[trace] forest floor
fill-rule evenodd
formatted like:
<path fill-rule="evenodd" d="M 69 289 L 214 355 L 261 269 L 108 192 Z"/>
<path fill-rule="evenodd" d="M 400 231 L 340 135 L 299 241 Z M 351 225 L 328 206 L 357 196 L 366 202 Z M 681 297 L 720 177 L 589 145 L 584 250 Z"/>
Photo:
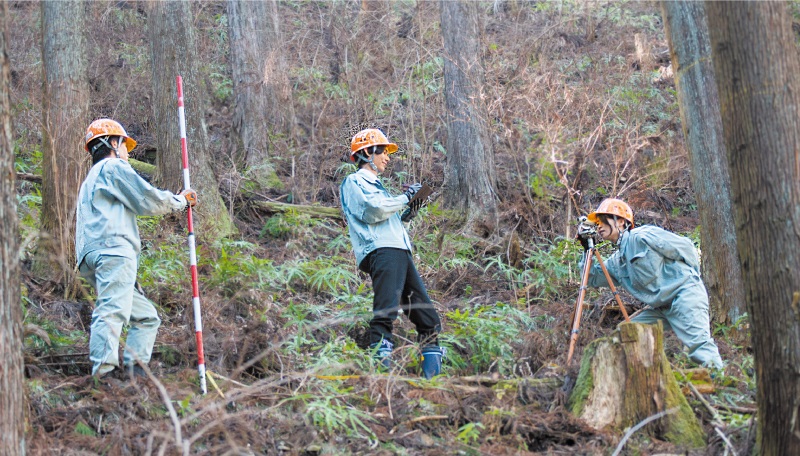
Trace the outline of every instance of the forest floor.
<path fill-rule="evenodd" d="M 502 247 L 450 232 L 444 213 L 437 215 L 434 207 L 414 227 L 418 267 L 444 320 L 442 343 L 449 349 L 442 376 L 429 381 L 419 378 L 412 325 L 401 315 L 395 329 L 400 341 L 393 371 L 379 373 L 366 351 L 365 336 L 371 298 L 369 281 L 349 260 L 345 235 L 337 222 L 272 215 L 266 222 L 239 225 L 244 234 L 279 221 L 293 230 L 275 238 L 268 235 L 212 247 L 200 245 L 205 356 L 210 380 L 206 397 L 200 394 L 189 300 L 190 285 L 183 269 L 184 242 L 169 218 L 146 224 L 140 279 L 148 296 L 160 304 L 163 321 L 148 379 L 98 381 L 90 376 L 87 342 L 92 299 L 63 300 L 26 271 L 25 280 L 28 325 L 26 344 L 26 368 L 30 391 L 30 454 L 178 454 L 185 448 L 195 454 L 610 454 L 622 436 L 592 429 L 569 413 L 567 403 L 585 344 L 613 330 L 621 316 L 603 310 L 611 294 L 591 291 L 574 362 L 566 366 L 568 328 L 578 287 L 574 267 L 578 253 L 574 245 L 562 243 L 527 257 L 522 270 L 541 275 L 547 267 L 555 284 L 544 300 L 528 302 L 525 294 L 537 293 L 535 276 L 525 285 L 504 279 L 502 270 L 481 271 L 477 258 L 489 258 Z M 714 379 L 715 391 L 703 397 L 718 417 L 680 379 L 687 397 L 708 431 L 708 448 L 685 449 L 651 437 L 634 435 L 621 454 L 723 454 L 727 445 L 716 429 L 742 454 L 755 442 L 752 415 L 755 387 L 750 350 L 736 343 L 737 328 L 718 328 L 715 335 L 727 365 L 724 376 Z M 676 371 L 693 367 L 670 332 L 665 346 Z"/>

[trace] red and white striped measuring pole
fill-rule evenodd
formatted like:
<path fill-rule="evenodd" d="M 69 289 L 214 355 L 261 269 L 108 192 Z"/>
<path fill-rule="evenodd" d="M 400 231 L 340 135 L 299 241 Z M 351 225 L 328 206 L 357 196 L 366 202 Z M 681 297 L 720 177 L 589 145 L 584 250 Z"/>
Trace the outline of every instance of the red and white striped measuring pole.
<path fill-rule="evenodd" d="M 207 394 L 202 333 L 202 320 L 200 306 L 195 237 L 193 227 L 192 206 L 187 207 L 188 225 L 188 240 L 190 260 L 190 267 L 192 286 L 192 301 L 194 316 L 198 361 L 198 369 L 199 373 L 201 390 L 203 395 Z M 188 153 L 186 131 L 182 77 L 178 74 L 177 79 L 178 111 L 183 169 L 184 190 L 191 189 L 188 159 Z"/>

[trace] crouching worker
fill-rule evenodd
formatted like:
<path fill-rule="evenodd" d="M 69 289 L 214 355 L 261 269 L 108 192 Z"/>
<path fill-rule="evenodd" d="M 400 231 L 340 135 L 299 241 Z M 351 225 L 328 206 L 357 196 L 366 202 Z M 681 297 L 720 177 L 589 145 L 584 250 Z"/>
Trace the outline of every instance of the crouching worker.
<path fill-rule="evenodd" d="M 344 213 L 349 226 L 350 237 L 359 269 L 369 274 L 374 287 L 373 315 L 369 329 L 370 346 L 378 360 L 385 369 L 390 367 L 393 347 L 392 327 L 401 307 L 418 332 L 418 342 L 421 348 L 423 374 L 427 379 L 440 374 L 442 355 L 437 336 L 441 329 L 440 317 L 431 302 L 424 285 L 415 267 L 411 253 L 412 248 L 409 236 L 401 220 L 401 214 L 413 196 L 420 188 L 420 184 L 413 184 L 400 196 L 392 196 L 383 186 L 377 176 L 386 169 L 390 160 L 389 156 L 397 151 L 397 145 L 388 141 L 387 137 L 378 129 L 366 129 L 352 137 L 350 158 L 360 169 L 346 178 L 340 187 L 340 196 Z"/>
<path fill-rule="evenodd" d="M 604 199 L 595 212 L 588 214 L 587 218 L 597 225 L 597 231 L 603 239 L 615 244 L 618 250 L 605 260 L 605 265 L 615 285 L 622 287 L 647 306 L 630 321 L 652 325 L 662 320 L 666 329 L 672 329 L 683 344 L 688 348 L 689 356 L 693 361 L 710 368 L 723 368 L 723 363 L 710 331 L 708 296 L 700 275 L 699 259 L 695 247 L 689 239 L 658 227 L 647 225 L 635 228 L 632 210 L 625 202 L 617 199 Z M 593 263 L 590 272 L 588 286 L 609 286 L 599 264 Z M 588 250 L 588 239 L 579 238 L 584 248 Z"/>
<path fill-rule="evenodd" d="M 80 188 L 77 205 L 76 253 L 80 274 L 97 290 L 97 298 L 92 316 L 89 349 L 93 376 L 102 377 L 111 374 L 120 378 L 125 375 L 145 375 L 136 362 L 149 363 L 160 322 L 155 306 L 137 289 L 136 280 L 141 243 L 136 220 L 136 215 L 158 215 L 181 210 L 196 203 L 197 197 L 193 190 L 185 190 L 179 195 L 156 189 L 138 175 L 128 163 L 129 153 L 137 144 L 119 123 L 110 119 L 97 119 L 89 125 L 85 138 L 85 149 L 91 154 L 93 165 Z M 130 324 L 123 359 L 124 371 L 120 371 L 118 350 L 121 332 L 125 324 Z"/>

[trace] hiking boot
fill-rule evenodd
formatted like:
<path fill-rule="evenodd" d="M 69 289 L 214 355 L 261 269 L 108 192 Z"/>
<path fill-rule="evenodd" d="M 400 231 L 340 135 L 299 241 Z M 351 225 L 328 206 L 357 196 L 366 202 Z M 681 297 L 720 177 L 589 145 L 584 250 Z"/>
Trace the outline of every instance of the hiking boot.
<path fill-rule="evenodd" d="M 373 358 L 379 365 L 381 369 L 387 370 L 391 369 L 391 357 L 393 349 L 393 343 L 383 338 L 380 342 L 371 344 L 370 349 Z"/>
<path fill-rule="evenodd" d="M 441 372 L 442 359 L 444 355 L 444 348 L 434 345 L 426 345 L 421 350 L 421 362 L 422 374 L 426 379 L 430 379 L 440 374 Z"/>

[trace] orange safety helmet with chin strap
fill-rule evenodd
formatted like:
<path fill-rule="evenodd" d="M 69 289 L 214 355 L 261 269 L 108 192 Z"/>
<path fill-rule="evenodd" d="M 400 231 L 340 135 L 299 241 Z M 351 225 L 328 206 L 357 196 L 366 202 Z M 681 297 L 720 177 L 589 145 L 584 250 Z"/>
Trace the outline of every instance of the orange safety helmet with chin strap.
<path fill-rule="evenodd" d="M 351 147 L 350 160 L 355 162 L 355 155 L 360 151 L 373 146 L 386 146 L 385 153 L 392 154 L 398 150 L 397 144 L 389 142 L 389 141 L 385 134 L 380 129 L 369 128 L 361 131 L 354 135 L 351 141 Z"/>
<path fill-rule="evenodd" d="M 608 198 L 603 200 L 595 211 L 587 215 L 588 220 L 596 224 L 601 223 L 597 215 L 602 214 L 621 217 L 626 220 L 631 224 L 631 228 L 635 227 L 634 222 L 633 213 L 629 205 L 620 199 Z"/>
<path fill-rule="evenodd" d="M 127 133 L 120 123 L 108 118 L 102 118 L 93 121 L 87 129 L 85 137 L 85 149 L 90 152 L 89 147 L 89 143 L 98 138 L 109 136 L 118 136 L 124 138 L 123 140 L 129 152 L 135 148 L 137 143 L 136 141 L 127 135 Z"/>

